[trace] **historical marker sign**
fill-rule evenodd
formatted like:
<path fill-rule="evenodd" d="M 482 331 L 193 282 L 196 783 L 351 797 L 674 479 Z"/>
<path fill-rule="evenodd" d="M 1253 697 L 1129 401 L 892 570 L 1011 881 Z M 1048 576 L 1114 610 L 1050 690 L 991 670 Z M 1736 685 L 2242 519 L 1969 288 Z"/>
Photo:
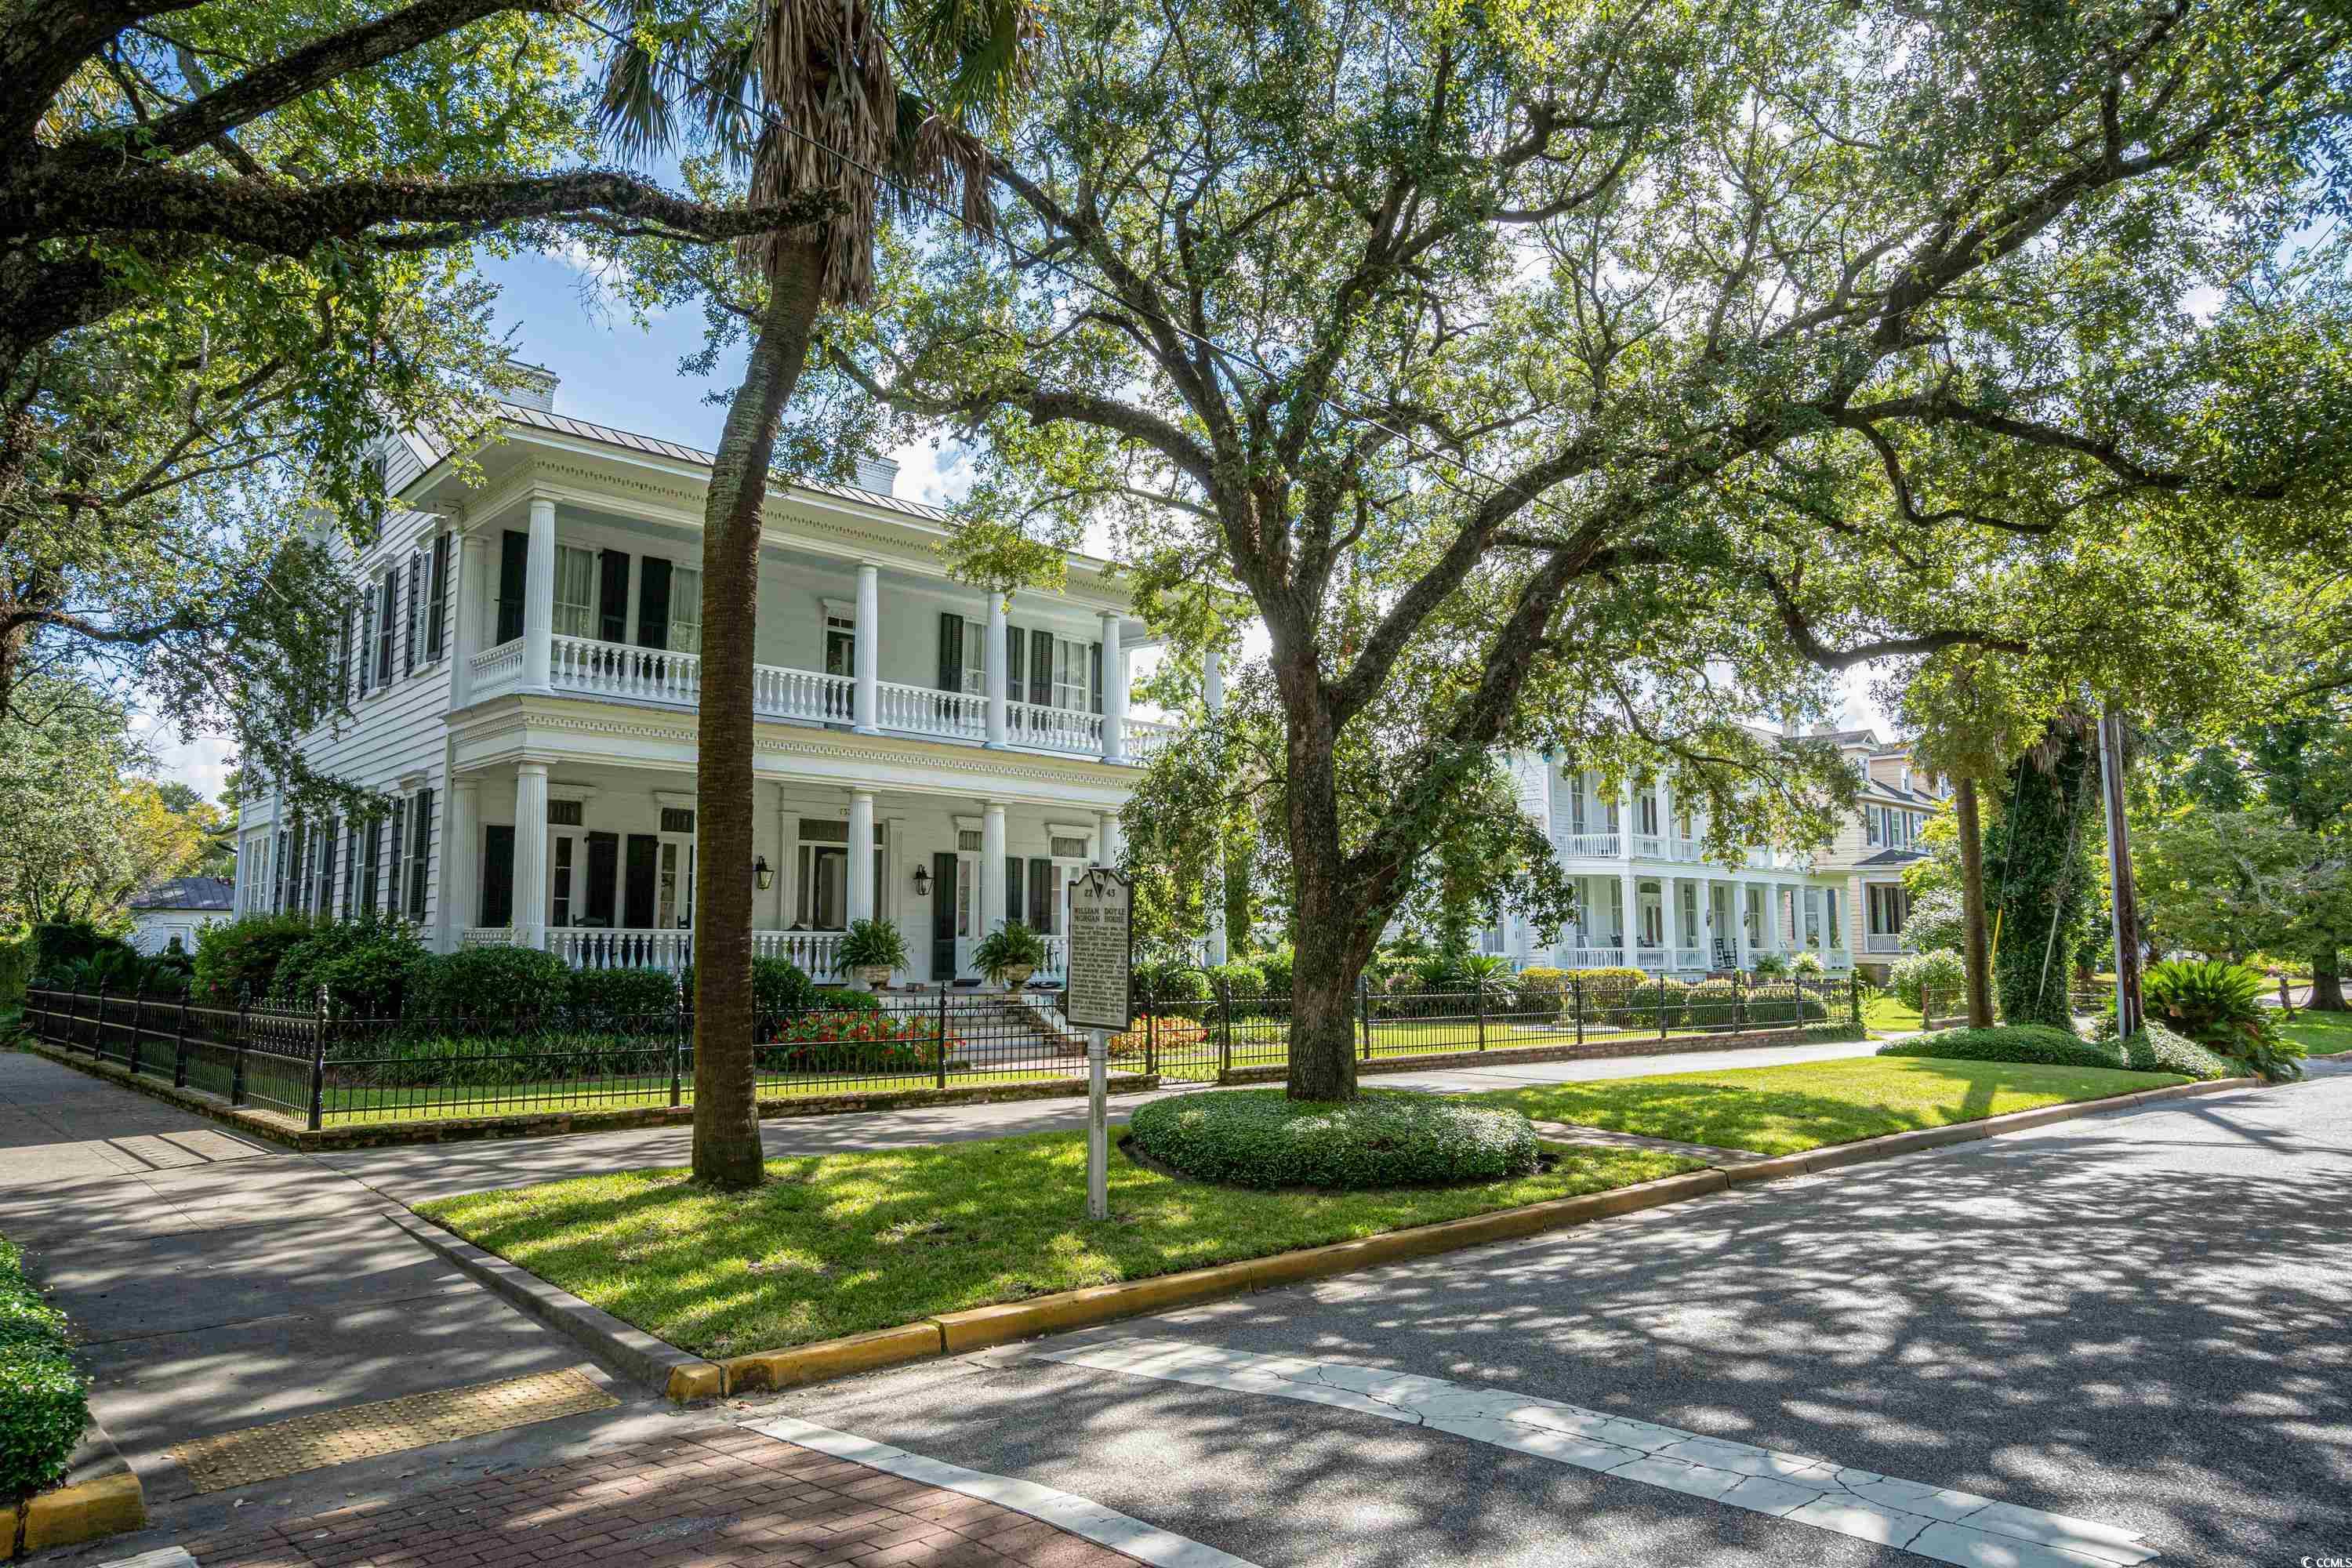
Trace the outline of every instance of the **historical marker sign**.
<path fill-rule="evenodd" d="M 1130 926 L 1131 888 L 1126 876 L 1098 866 L 1074 879 L 1070 886 L 1066 1019 L 1076 1027 L 1124 1031 L 1130 1025 L 1131 930 Z"/>

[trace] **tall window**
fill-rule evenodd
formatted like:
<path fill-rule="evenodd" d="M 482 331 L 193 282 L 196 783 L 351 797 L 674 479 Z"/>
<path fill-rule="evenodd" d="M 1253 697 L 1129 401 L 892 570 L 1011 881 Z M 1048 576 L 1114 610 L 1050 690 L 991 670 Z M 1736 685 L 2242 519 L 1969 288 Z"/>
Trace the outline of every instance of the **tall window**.
<path fill-rule="evenodd" d="M 961 689 L 968 695 L 984 695 L 987 689 L 986 652 L 986 626 L 982 621 L 967 618 L 962 626 Z"/>
<path fill-rule="evenodd" d="M 1090 681 L 1092 656 L 1090 644 L 1057 637 L 1053 639 L 1053 705 L 1061 709 L 1084 712 L 1091 710 Z"/>
<path fill-rule="evenodd" d="M 429 590 L 426 615 L 425 658 L 428 663 L 437 661 L 444 652 L 444 624 L 446 618 L 449 560 L 452 542 L 450 533 L 444 531 L 436 536 L 429 555 Z"/>
<path fill-rule="evenodd" d="M 403 641 L 403 669 L 404 674 L 413 674 L 416 668 L 420 651 L 421 629 L 426 556 L 423 551 L 412 551 L 407 560 L 405 614 Z"/>
<path fill-rule="evenodd" d="M 698 656 L 700 652 L 701 611 L 700 574 L 698 570 L 678 568 L 674 572 L 671 596 L 668 648 L 673 651 Z"/>
<path fill-rule="evenodd" d="M 855 675 L 855 653 L 856 631 L 854 619 L 828 613 L 825 621 L 824 669 L 830 675 L 846 677 Z"/>
<path fill-rule="evenodd" d="M 593 637 L 598 569 L 594 551 L 562 545 L 557 551 L 553 630 L 556 635 L 584 638 Z"/>
<path fill-rule="evenodd" d="M 418 791 L 414 799 L 409 829 L 411 839 L 406 875 L 405 907 L 408 920 L 420 923 L 425 917 L 435 798 L 435 792 L 429 788 Z"/>
<path fill-rule="evenodd" d="M 398 567 L 386 569 L 380 581 L 377 592 L 375 666 L 375 681 L 378 686 L 388 685 L 394 677 L 396 611 L 399 575 Z"/>

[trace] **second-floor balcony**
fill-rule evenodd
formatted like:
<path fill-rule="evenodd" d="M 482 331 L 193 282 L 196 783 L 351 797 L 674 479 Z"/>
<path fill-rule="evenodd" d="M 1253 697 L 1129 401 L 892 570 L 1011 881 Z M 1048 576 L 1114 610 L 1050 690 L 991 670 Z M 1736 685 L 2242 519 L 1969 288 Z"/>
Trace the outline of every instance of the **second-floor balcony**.
<path fill-rule="evenodd" d="M 760 721 L 838 726 L 985 744 L 992 739 L 990 697 L 876 679 L 872 724 L 858 724 L 858 682 L 856 677 L 764 664 L 754 667 L 753 710 Z M 685 709 L 698 707 L 701 694 L 701 659 L 695 654 L 556 635 L 550 639 L 549 690 L 560 694 Z M 1106 715 L 1006 699 L 1003 704 L 1002 745 L 1144 763 L 1173 732 L 1171 726 L 1148 720 L 1124 719 L 1117 754 L 1106 748 Z M 471 657 L 468 701 L 481 701 L 525 689 L 526 639 L 517 638 Z"/>

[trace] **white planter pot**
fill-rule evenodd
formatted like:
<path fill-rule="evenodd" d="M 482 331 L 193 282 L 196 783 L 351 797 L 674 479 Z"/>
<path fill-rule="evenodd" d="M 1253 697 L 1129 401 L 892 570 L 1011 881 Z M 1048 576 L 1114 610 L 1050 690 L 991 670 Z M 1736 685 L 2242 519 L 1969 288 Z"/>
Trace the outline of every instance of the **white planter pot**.
<path fill-rule="evenodd" d="M 1034 972 L 1034 965 L 1017 965 L 1007 967 L 1003 973 L 1003 984 L 1007 991 L 1017 991 L 1026 984 Z"/>
<path fill-rule="evenodd" d="M 873 964 L 857 966 L 854 972 L 872 989 L 878 990 L 887 984 L 894 971 L 891 965 Z"/>

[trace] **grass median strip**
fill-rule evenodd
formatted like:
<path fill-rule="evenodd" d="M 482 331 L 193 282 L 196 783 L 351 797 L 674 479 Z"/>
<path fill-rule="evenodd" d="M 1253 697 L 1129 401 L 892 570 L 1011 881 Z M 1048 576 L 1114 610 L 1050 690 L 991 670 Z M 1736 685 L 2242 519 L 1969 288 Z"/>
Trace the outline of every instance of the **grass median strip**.
<path fill-rule="evenodd" d="M 1818 1062 L 1589 1082 L 1570 1082 L 1467 1095 L 1466 1101 L 1517 1110 L 1534 1119 L 1773 1155 L 1794 1153 L 1875 1136 L 1957 1123 L 2059 1103 L 2101 1099 L 2186 1081 L 2171 1075 L 2099 1068 L 1948 1060 L 1930 1058 L 1856 1058 Z"/>
<path fill-rule="evenodd" d="M 772 1160 L 761 1189 L 727 1195 L 692 1187 L 683 1169 L 631 1171 L 449 1199 L 419 1207 L 461 1236 L 672 1344 L 711 1358 L 788 1347 L 898 1325 L 939 1314 L 1346 1241 L 1407 1227 L 1631 1185 L 1700 1168 L 1696 1162 L 1644 1151 L 1559 1149 L 1550 1168 L 1528 1176 L 1459 1186 L 1339 1194 L 1244 1191 L 1162 1175 L 1114 1154 L 1110 1174 L 1111 1221 L 1097 1226 L 1084 1220 L 1084 1135 L 1050 1133 L 992 1141 Z"/>
<path fill-rule="evenodd" d="M 2352 1052 L 2352 1014 L 2315 1012 L 2299 1011 L 2281 1024 L 2283 1033 L 2303 1044 L 2309 1057 L 2318 1058 Z"/>

